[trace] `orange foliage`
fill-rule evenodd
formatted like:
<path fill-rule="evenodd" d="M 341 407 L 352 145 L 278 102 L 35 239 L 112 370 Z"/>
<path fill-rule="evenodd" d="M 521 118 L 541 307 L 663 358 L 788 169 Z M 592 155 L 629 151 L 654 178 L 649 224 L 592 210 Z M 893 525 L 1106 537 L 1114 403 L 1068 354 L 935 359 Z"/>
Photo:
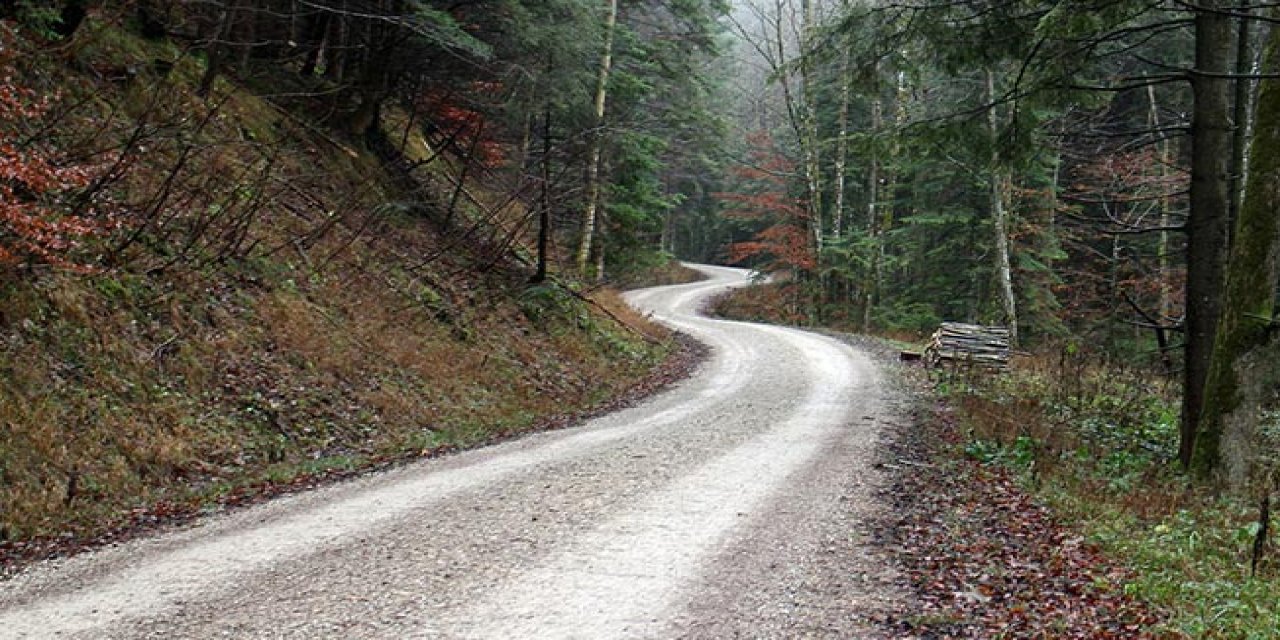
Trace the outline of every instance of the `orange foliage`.
<path fill-rule="evenodd" d="M 465 153 L 471 154 L 473 159 L 486 168 L 496 168 L 504 162 L 503 146 L 485 135 L 486 119 L 482 112 L 458 105 L 456 95 L 433 91 L 425 94 L 420 98 L 419 107 L 425 111 L 430 122 L 454 140 L 457 147 Z M 479 94 L 495 94 L 501 92 L 502 84 L 492 82 L 476 82 L 471 85 L 471 90 Z"/>
<path fill-rule="evenodd" d="M 37 96 L 33 90 L 17 85 L 11 75 L 0 76 L 0 220 L 0 265 L 12 266 L 32 260 L 76 270 L 88 270 L 88 266 L 68 259 L 67 254 L 84 238 L 103 234 L 115 226 L 101 201 L 92 201 L 76 206 L 71 196 L 89 187 L 103 170 L 99 167 L 66 161 L 50 148 L 34 143 L 16 143 L 14 133 L 20 123 L 40 120 L 52 106 L 50 98 Z"/>
<path fill-rule="evenodd" d="M 1143 308 L 1169 315 L 1170 323 L 1184 312 L 1183 286 L 1185 272 L 1179 267 L 1156 263 L 1151 237 L 1124 235 L 1179 222 L 1175 213 L 1169 221 L 1163 218 L 1171 211 L 1185 210 L 1189 174 L 1177 164 L 1168 164 L 1157 147 L 1147 147 L 1142 149 L 1104 153 L 1070 170 L 1068 187 L 1063 193 L 1057 234 L 1071 258 L 1059 267 L 1065 281 L 1053 289 L 1066 317 L 1086 321 L 1102 321 L 1113 316 L 1118 305 L 1126 305 L 1125 298 Z M 1098 235 L 1098 229 L 1119 234 L 1114 236 Z M 1174 243 L 1165 249 L 1174 252 L 1180 248 Z"/>
<path fill-rule="evenodd" d="M 716 195 L 730 206 L 723 214 L 728 217 L 761 222 L 767 226 L 757 233 L 751 241 L 734 243 L 729 248 L 729 259 L 734 262 L 762 256 L 770 258 L 766 270 L 787 269 L 813 270 L 817 264 L 816 256 L 810 240 L 810 221 L 803 201 L 790 195 L 788 177 L 794 175 L 794 164 L 774 148 L 773 142 L 767 133 L 757 133 L 747 137 L 752 147 L 749 163 L 734 168 L 734 174 L 743 181 L 743 191 L 738 193 L 721 193 Z"/>

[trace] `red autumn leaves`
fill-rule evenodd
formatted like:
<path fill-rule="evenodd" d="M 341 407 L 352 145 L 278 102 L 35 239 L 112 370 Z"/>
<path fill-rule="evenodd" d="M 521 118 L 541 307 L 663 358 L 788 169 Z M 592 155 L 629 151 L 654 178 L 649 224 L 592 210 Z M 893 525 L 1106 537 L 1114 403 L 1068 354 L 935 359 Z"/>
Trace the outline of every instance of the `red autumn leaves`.
<path fill-rule="evenodd" d="M 23 136 L 25 130 L 41 130 L 33 125 L 44 119 L 52 107 L 51 99 L 17 83 L 12 75 L 0 76 L 0 267 L 42 263 L 78 270 L 88 270 L 88 265 L 71 257 L 71 252 L 86 238 L 104 234 L 115 226 L 100 197 L 88 195 L 91 186 L 103 170 L 100 166 L 70 160 L 45 140 Z"/>
<path fill-rule="evenodd" d="M 788 187 L 796 166 L 776 149 L 768 133 L 757 133 L 747 137 L 751 147 L 748 161 L 732 170 L 743 185 L 739 192 L 716 194 L 727 205 L 724 214 L 727 218 L 742 220 L 763 228 L 755 233 L 751 240 L 736 242 L 729 247 L 729 261 L 735 263 L 756 258 L 768 259 L 766 270 L 796 269 L 807 272 L 816 268 L 817 259 L 810 241 L 810 225 L 809 214 L 802 200 L 792 195 Z"/>

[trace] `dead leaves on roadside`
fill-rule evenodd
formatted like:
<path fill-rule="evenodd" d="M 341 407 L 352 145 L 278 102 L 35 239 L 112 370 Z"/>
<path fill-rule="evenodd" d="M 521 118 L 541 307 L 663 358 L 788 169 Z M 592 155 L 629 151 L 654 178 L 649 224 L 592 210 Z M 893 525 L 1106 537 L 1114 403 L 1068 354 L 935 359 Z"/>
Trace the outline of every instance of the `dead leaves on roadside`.
<path fill-rule="evenodd" d="M 891 625 L 898 633 L 924 638 L 1035 638 L 1108 640 L 1175 637 L 1151 631 L 1159 619 L 1156 613 L 1123 593 L 1126 573 L 1030 497 L 1006 470 L 952 457 L 953 447 L 937 443 L 955 439 L 950 424 L 925 417 L 919 430 L 898 434 L 886 453 L 895 460 L 927 457 L 934 464 L 902 466 L 886 461 L 885 468 L 903 468 L 893 474 L 886 498 L 897 507 L 882 541 L 899 560 L 900 568 L 915 590 L 916 606 Z"/>

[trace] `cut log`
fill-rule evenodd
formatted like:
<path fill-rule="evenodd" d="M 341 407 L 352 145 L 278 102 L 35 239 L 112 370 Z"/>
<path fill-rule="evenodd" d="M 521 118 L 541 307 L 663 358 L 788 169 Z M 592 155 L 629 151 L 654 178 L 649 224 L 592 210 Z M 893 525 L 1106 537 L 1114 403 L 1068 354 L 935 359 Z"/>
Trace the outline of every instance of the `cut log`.
<path fill-rule="evenodd" d="M 923 357 L 928 365 L 935 367 L 945 365 L 965 365 L 1004 370 L 1008 367 L 1009 357 L 1009 329 L 1005 327 L 980 325 L 952 322 L 944 322 L 934 333 L 924 351 Z"/>

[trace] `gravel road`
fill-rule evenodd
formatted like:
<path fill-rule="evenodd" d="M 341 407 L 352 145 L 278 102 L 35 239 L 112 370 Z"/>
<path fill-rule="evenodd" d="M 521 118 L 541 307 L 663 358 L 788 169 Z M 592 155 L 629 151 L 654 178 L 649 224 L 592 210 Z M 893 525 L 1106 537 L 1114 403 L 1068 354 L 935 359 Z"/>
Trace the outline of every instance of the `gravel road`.
<path fill-rule="evenodd" d="M 742 270 L 698 266 L 710 280 L 631 292 L 630 302 L 711 346 L 711 356 L 690 379 L 640 404 L 577 427 L 432 460 L 205 520 L 193 527 L 35 567 L 0 584 L 0 638 L 514 638 L 879 638 L 875 623 L 906 600 L 885 557 L 868 541 L 871 522 L 882 508 L 873 496 L 881 479 L 871 460 L 881 427 L 894 420 L 894 396 L 870 356 L 834 339 L 795 330 L 702 318 L 696 313 L 710 296 L 748 282 Z"/>

